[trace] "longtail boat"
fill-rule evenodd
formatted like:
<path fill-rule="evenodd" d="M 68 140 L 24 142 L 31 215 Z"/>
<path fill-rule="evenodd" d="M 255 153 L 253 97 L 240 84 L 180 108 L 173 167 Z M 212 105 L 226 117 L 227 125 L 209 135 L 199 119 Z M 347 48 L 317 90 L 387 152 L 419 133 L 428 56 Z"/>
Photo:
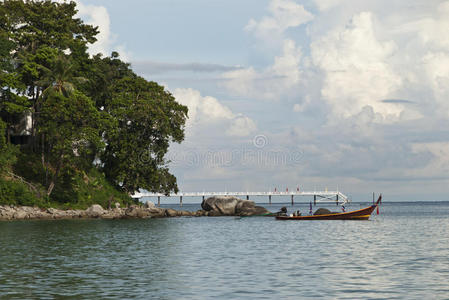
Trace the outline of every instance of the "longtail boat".
<path fill-rule="evenodd" d="M 380 195 L 376 203 L 368 207 L 354 211 L 338 213 L 334 213 L 318 215 L 302 216 L 276 216 L 276 220 L 368 220 L 372 213 L 378 206 L 381 200 L 382 196 Z"/>

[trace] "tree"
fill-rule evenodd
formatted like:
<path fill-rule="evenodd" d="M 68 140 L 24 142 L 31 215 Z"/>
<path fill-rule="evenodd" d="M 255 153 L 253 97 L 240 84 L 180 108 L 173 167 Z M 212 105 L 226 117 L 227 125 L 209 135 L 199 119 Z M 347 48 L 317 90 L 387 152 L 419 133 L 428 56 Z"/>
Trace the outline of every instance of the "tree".
<path fill-rule="evenodd" d="M 35 137 L 37 131 L 35 118 L 40 114 L 38 101 L 42 91 L 48 87 L 39 85 L 47 70 L 52 68 L 52 64 L 59 55 L 63 55 L 63 51 L 68 51 L 79 59 L 88 59 L 86 52 L 88 43 L 92 43 L 96 41 L 97 28 L 83 23 L 81 19 L 74 17 L 77 12 L 75 1 L 59 3 L 48 0 L 42 1 L 27 1 L 5 0 L 0 3 L 0 32 L 6 35 L 6 39 L 14 45 L 11 57 L 16 63 L 16 71 L 21 81 L 22 87 L 16 90 L 18 95 L 27 96 L 29 102 L 27 106 L 33 117 L 33 143 L 40 142 Z"/>
<path fill-rule="evenodd" d="M 16 160 L 17 148 L 12 145 L 9 145 L 6 140 L 5 135 L 6 127 L 6 123 L 4 122 L 0 119 L 0 179 L 2 174 L 2 173 L 10 169 L 11 165 L 13 165 L 14 164 Z"/>
<path fill-rule="evenodd" d="M 178 190 L 175 177 L 169 173 L 167 162 L 164 157 L 168 150 L 170 142 L 181 142 L 184 138 L 184 127 L 187 116 L 187 107 L 177 103 L 172 95 L 161 86 L 154 82 L 149 82 L 140 77 L 134 76 L 124 78 L 116 82 L 112 90 L 112 98 L 105 103 L 105 109 L 117 122 L 117 126 L 110 131 L 105 133 L 105 138 L 107 146 L 101 158 L 104 165 L 103 170 L 109 180 L 128 193 L 132 193 L 142 188 L 150 191 L 167 193 Z"/>
<path fill-rule="evenodd" d="M 95 167 L 102 170 L 107 180 L 123 191 L 132 193 L 141 188 L 166 193 L 177 190 L 176 179 L 169 171 L 165 157 L 170 143 L 183 141 L 184 127 L 187 116 L 187 108 L 177 103 L 172 95 L 156 83 L 147 81 L 134 73 L 129 64 L 120 60 L 118 53 L 114 52 L 104 59 L 100 53 L 91 58 L 87 52 L 87 45 L 96 41 L 97 27 L 85 24 L 79 19 L 74 17 L 77 11 L 75 2 L 5 0 L 0 2 L 0 147 L 0 162 L 5 161 L 6 149 L 19 149 L 8 144 L 9 137 L 3 133 L 9 133 L 26 114 L 32 116 L 31 143 L 20 147 L 19 159 L 14 166 L 14 171 L 28 181 L 37 182 L 47 189 L 47 195 L 51 196 L 55 188 L 76 190 L 74 177 L 80 178 Z"/>
<path fill-rule="evenodd" d="M 43 104 L 42 109 L 42 117 L 39 125 L 39 133 L 45 135 L 45 144 L 47 144 L 47 150 L 48 161 L 46 162 L 47 168 L 51 170 L 52 175 L 48 184 L 47 195 L 51 195 L 61 170 L 64 168 L 71 168 L 80 171 L 91 167 L 91 161 L 86 159 L 92 151 L 96 151 L 104 146 L 100 134 L 103 122 L 101 113 L 95 108 L 92 101 L 87 97 L 81 93 L 75 90 L 67 97 L 62 93 L 51 93 Z"/>

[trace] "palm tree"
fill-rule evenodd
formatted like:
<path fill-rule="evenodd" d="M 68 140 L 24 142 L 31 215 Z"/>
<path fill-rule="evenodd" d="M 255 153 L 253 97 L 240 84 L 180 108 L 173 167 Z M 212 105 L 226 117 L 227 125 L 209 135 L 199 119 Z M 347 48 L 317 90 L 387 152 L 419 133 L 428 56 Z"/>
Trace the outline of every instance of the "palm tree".
<path fill-rule="evenodd" d="M 37 85 L 43 87 L 42 97 L 45 99 L 50 93 L 55 92 L 60 93 L 67 97 L 75 90 L 75 86 L 73 82 L 77 83 L 81 83 L 87 81 L 87 79 L 83 77 L 77 77 L 73 76 L 74 70 L 74 65 L 63 55 L 61 55 L 56 58 L 51 70 L 43 66 L 40 67 L 44 72 L 43 79 L 38 81 Z"/>

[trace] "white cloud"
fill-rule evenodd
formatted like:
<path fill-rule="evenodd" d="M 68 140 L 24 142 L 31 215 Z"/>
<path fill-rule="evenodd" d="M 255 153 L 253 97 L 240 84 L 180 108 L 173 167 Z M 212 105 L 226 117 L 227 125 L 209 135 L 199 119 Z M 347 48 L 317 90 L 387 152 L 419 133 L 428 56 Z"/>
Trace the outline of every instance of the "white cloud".
<path fill-rule="evenodd" d="M 306 23 L 313 19 L 313 15 L 305 9 L 303 5 L 298 4 L 290 0 L 272 0 L 269 5 L 268 9 L 272 16 L 265 16 L 259 21 L 251 19 L 245 28 L 248 32 L 252 32 L 256 37 L 265 41 L 272 41 L 282 36 L 283 33 L 289 28 L 296 27 Z"/>
<path fill-rule="evenodd" d="M 259 72 L 252 67 L 223 73 L 224 85 L 230 92 L 236 95 L 262 99 L 277 100 L 288 93 L 290 89 L 297 88 L 301 78 L 300 66 L 302 53 L 300 48 L 296 46 L 294 41 L 289 39 L 284 41 L 283 46 L 283 54 L 274 58 L 274 64 Z"/>
<path fill-rule="evenodd" d="M 122 60 L 126 61 L 130 61 L 130 54 L 124 45 L 117 45 L 115 42 L 116 38 L 111 31 L 110 26 L 110 17 L 106 7 L 95 5 L 86 5 L 78 0 L 74 0 L 76 3 L 78 12 L 75 17 L 82 19 L 84 23 L 98 27 L 99 32 L 96 37 L 97 41 L 93 44 L 88 44 L 88 52 L 92 55 L 100 53 L 106 56 L 110 55 L 113 50 L 118 51 Z M 68 2 L 67 0 L 55 0 L 56 2 L 63 3 Z"/>
<path fill-rule="evenodd" d="M 419 168 L 414 168 L 408 171 L 408 176 L 421 177 L 425 177 L 441 176 L 446 179 L 449 172 L 449 142 L 433 142 L 431 143 L 416 143 L 412 144 L 412 149 L 413 153 L 430 153 L 431 157 L 430 161 L 424 166 Z"/>
<path fill-rule="evenodd" d="M 188 132 L 197 129 L 202 129 L 209 124 L 219 123 L 226 127 L 225 131 L 228 136 L 246 136 L 255 131 L 257 127 L 254 121 L 248 117 L 241 114 L 236 114 L 232 112 L 230 108 L 219 102 L 216 98 L 208 96 L 202 96 L 199 91 L 189 88 L 179 88 L 174 90 L 173 95 L 178 102 L 187 106 L 189 110 L 189 118 L 186 125 Z M 217 132 L 217 134 L 221 134 L 223 132 Z"/>
<path fill-rule="evenodd" d="M 334 115 L 341 117 L 347 117 L 358 114 L 367 106 L 373 107 L 374 112 L 379 113 L 387 120 L 398 117 L 403 109 L 400 104 L 387 103 L 378 101 L 392 96 L 402 85 L 402 79 L 387 62 L 397 48 L 393 41 L 380 41 L 376 36 L 373 26 L 373 15 L 368 12 L 363 12 L 354 16 L 350 24 L 334 30 L 312 43 L 311 47 L 313 63 L 323 71 L 324 83 L 321 91 L 324 99 L 331 107 Z"/>
<path fill-rule="evenodd" d="M 343 1 L 341 0 L 315 0 L 315 2 L 319 10 L 324 11 L 329 10 L 329 9 L 334 7 L 338 5 Z"/>
<path fill-rule="evenodd" d="M 257 128 L 257 127 L 254 121 L 248 117 L 241 115 L 237 115 L 233 120 L 231 124 L 231 125 L 226 132 L 228 135 L 233 136 L 247 136 L 254 132 Z"/>

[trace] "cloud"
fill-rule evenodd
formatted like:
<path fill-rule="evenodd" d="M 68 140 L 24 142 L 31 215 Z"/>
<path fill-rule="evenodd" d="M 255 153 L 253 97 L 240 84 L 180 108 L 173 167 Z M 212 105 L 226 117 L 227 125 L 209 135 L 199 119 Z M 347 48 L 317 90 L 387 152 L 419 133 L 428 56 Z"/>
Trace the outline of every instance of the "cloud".
<path fill-rule="evenodd" d="M 269 5 L 268 9 L 271 15 L 263 17 L 259 22 L 251 18 L 249 22 L 246 26 L 245 30 L 254 34 L 258 38 L 265 41 L 273 41 L 282 36 L 282 35 L 287 29 L 296 27 L 306 23 L 313 19 L 313 15 L 305 9 L 303 5 L 298 4 L 293 1 L 287 0 L 272 0 Z"/>
<path fill-rule="evenodd" d="M 237 115 L 232 121 L 231 125 L 227 131 L 226 132 L 228 135 L 233 136 L 248 136 L 252 133 L 257 129 L 257 127 L 254 121 L 248 117 L 241 115 Z"/>
<path fill-rule="evenodd" d="M 425 165 L 421 167 L 416 167 L 409 171 L 408 175 L 413 177 L 424 178 L 438 174 L 445 179 L 449 179 L 449 142 L 433 142 L 429 143 L 412 143 L 412 152 L 417 154 L 424 153 L 430 154 L 431 158 L 429 162 Z"/>
<path fill-rule="evenodd" d="M 396 50 L 396 44 L 392 41 L 381 41 L 375 35 L 372 12 L 361 12 L 353 17 L 350 23 L 343 27 L 334 30 L 312 43 L 311 48 L 313 63 L 323 71 L 324 83 L 321 91 L 323 99 L 328 102 L 335 116 L 344 118 L 358 114 L 367 106 L 372 107 L 375 113 L 380 113 L 384 120 L 398 118 L 403 107 L 386 102 L 379 102 L 378 99 L 383 99 L 393 95 L 402 85 L 402 79 L 388 63 L 388 59 Z"/>
<path fill-rule="evenodd" d="M 189 118 L 186 125 L 188 133 L 192 134 L 196 131 L 204 129 L 212 129 L 212 127 L 208 127 L 206 126 L 220 125 L 224 127 L 224 132 L 229 136 L 245 136 L 249 135 L 257 129 L 257 127 L 254 121 L 248 117 L 241 114 L 236 114 L 228 107 L 219 102 L 216 98 L 208 96 L 202 96 L 199 91 L 189 88 L 178 88 L 174 90 L 173 95 L 178 102 L 187 106 L 189 110 Z M 217 134 L 222 134 L 223 131 L 220 132 L 220 127 L 214 129 L 217 130 Z"/>
<path fill-rule="evenodd" d="M 87 24 L 95 26 L 98 26 L 99 33 L 96 35 L 97 41 L 94 43 L 88 45 L 88 52 L 92 55 L 100 53 L 106 56 L 110 55 L 114 51 L 119 51 L 122 60 L 126 61 L 130 61 L 130 54 L 124 45 L 116 43 L 116 36 L 111 31 L 111 22 L 109 14 L 106 7 L 95 5 L 85 5 L 82 1 L 76 0 L 75 1 L 77 5 L 76 9 L 78 10 L 76 17 L 80 18 Z M 66 0 L 60 0 L 57 2 L 66 2 Z"/>
<path fill-rule="evenodd" d="M 275 57 L 272 65 L 260 71 L 256 71 L 253 67 L 246 68 L 223 73 L 222 77 L 225 80 L 223 84 L 231 93 L 240 96 L 256 98 L 260 99 L 277 100 L 288 93 L 289 89 L 297 88 L 301 78 L 300 66 L 302 54 L 301 48 L 297 47 L 293 40 L 285 40 L 283 43 L 283 51 L 282 55 Z"/>
<path fill-rule="evenodd" d="M 202 72 L 207 73 L 220 72 L 224 72 L 242 69 L 242 66 L 227 66 L 218 64 L 198 63 L 173 63 L 150 61 L 134 61 L 132 64 L 134 69 L 139 73 L 150 74 L 159 74 L 173 72 Z"/>
<path fill-rule="evenodd" d="M 343 1 L 341 0 L 315 0 L 315 2 L 320 11 L 325 11 L 330 9 L 338 5 Z"/>
<path fill-rule="evenodd" d="M 414 103 L 413 101 L 402 99 L 383 99 L 385 100 L 380 100 L 381 102 L 386 103 L 391 103 L 406 104 L 410 104 Z"/>

